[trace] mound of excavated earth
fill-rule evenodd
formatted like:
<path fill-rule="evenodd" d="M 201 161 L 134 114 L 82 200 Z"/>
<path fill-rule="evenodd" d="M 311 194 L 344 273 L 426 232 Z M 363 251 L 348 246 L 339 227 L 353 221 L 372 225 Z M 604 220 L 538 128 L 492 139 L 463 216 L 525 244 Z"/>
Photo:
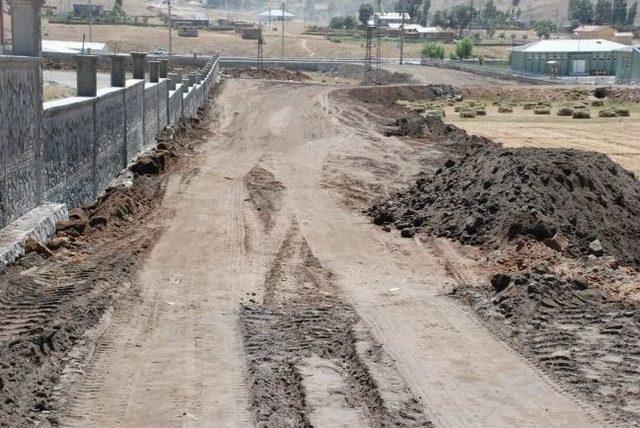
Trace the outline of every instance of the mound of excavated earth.
<path fill-rule="evenodd" d="M 602 154 L 575 150 L 530 148 L 507 149 L 489 144 L 464 151 L 460 157 L 449 159 L 433 174 L 424 174 L 406 191 L 370 208 L 369 213 L 378 225 L 394 225 L 407 238 L 421 232 L 452 238 L 468 244 L 496 245 L 505 240 L 513 240 L 525 236 L 540 240 L 559 250 L 565 250 L 576 256 L 591 254 L 598 256 L 603 254 L 612 255 L 625 264 L 640 266 L 640 184 L 633 175 Z"/>

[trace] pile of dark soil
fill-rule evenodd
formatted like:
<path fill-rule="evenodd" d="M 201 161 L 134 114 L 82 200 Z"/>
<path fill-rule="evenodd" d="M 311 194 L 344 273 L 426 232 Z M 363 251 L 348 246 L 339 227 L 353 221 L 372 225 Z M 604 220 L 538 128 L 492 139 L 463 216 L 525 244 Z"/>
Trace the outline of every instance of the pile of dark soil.
<path fill-rule="evenodd" d="M 501 282 L 505 288 L 498 292 L 492 289 L 469 286 L 458 288 L 452 295 L 473 307 L 489 327 L 551 376 L 561 381 L 579 395 L 588 399 L 609 413 L 614 420 L 609 422 L 614 426 L 636 426 L 640 418 L 640 395 L 638 391 L 638 379 L 640 375 L 640 304 L 616 300 L 582 279 L 563 279 L 542 269 L 532 272 L 520 273 L 512 278 L 504 275 L 500 282 L 494 277 L 494 286 Z"/>
<path fill-rule="evenodd" d="M 276 68 L 267 68 L 263 69 L 251 68 L 232 68 L 223 70 L 223 77 L 229 78 L 246 79 L 266 79 L 275 80 L 298 81 L 303 81 L 312 79 L 308 75 L 299 71 L 292 71 Z"/>
<path fill-rule="evenodd" d="M 332 66 L 322 71 L 322 73 L 331 76 L 339 77 L 361 81 L 364 76 L 364 66 L 360 64 L 342 64 L 338 65 Z M 415 83 L 415 81 L 410 73 L 401 73 L 387 70 L 383 68 L 378 69 L 380 70 L 376 70 L 374 78 L 377 80 L 373 83 L 380 85 L 399 84 L 404 84 Z"/>
<path fill-rule="evenodd" d="M 449 85 L 418 85 L 414 86 L 378 87 L 354 88 L 347 92 L 350 98 L 365 103 L 378 105 L 382 107 L 396 107 L 399 100 L 409 101 L 426 100 L 434 100 L 440 98 L 454 97 L 455 93 L 454 88 Z"/>
<path fill-rule="evenodd" d="M 394 225 L 405 237 L 420 232 L 456 239 L 468 244 L 484 244 L 493 245 L 522 236 L 550 242 L 558 232 L 568 240 L 568 253 L 577 256 L 593 253 L 597 256 L 604 254 L 611 255 L 624 263 L 640 267 L 640 184 L 633 175 L 602 154 L 575 150 L 530 148 L 507 149 L 493 145 L 478 144 L 463 151 L 459 157 L 447 160 L 434 174 L 424 174 L 406 191 L 395 195 L 389 200 L 375 205 L 368 211 L 378 225 Z"/>

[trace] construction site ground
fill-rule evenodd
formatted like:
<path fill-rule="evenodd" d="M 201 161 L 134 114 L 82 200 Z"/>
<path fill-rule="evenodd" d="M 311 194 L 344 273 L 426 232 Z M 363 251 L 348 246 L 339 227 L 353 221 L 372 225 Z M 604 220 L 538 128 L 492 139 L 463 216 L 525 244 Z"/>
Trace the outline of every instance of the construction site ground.
<path fill-rule="evenodd" d="M 610 104 L 630 109 L 630 117 L 601 118 L 597 116 L 597 109 L 590 120 L 574 120 L 570 117 L 557 116 L 557 109 L 568 100 L 561 96 L 562 91 L 552 87 L 520 87 L 512 85 L 508 87 L 482 85 L 478 87 L 470 87 L 464 92 L 467 98 L 487 103 L 487 115 L 469 119 L 462 119 L 452 108 L 447 108 L 445 121 L 467 130 L 471 134 L 484 136 L 502 143 L 508 147 L 516 147 L 573 148 L 604 153 L 626 168 L 640 175 L 640 122 L 637 118 L 640 113 L 637 94 L 631 100 L 622 96 L 612 100 Z M 500 98 L 504 101 L 512 100 L 520 103 L 543 100 L 552 102 L 552 110 L 550 115 L 537 115 L 531 110 L 515 108 L 513 113 L 498 113 L 498 106 L 491 105 L 492 101 Z M 633 92 L 624 89 L 624 93 Z"/>
<path fill-rule="evenodd" d="M 395 101 L 422 89 L 340 87 L 308 81 L 289 82 L 245 79 L 227 79 L 200 118 L 163 139 L 155 157 L 140 164 L 148 167 L 161 159 L 165 171 L 138 170 L 132 185 L 118 187 L 65 223 L 52 250 L 38 247 L 17 264 L 2 271 L 0 278 L 0 397 L 3 401 L 0 425 L 16 426 L 42 422 L 70 426 L 469 426 L 498 427 L 529 426 L 581 427 L 637 423 L 637 396 L 620 405 L 619 393 L 604 405 L 580 388 L 591 379 L 562 376 L 567 367 L 544 365 L 555 350 L 578 355 L 579 370 L 590 362 L 581 341 L 558 342 L 527 329 L 523 341 L 511 340 L 504 322 L 482 316 L 492 297 L 468 288 L 486 285 L 492 272 L 484 252 L 444 238 L 423 236 L 407 239 L 378 227 L 362 212 L 378 199 L 404 189 L 423 171 L 431 173 L 452 155 L 444 140 L 408 135 L 394 137 L 388 125 L 403 113 Z M 605 365 L 592 368 L 595 378 L 620 380 L 633 396 L 637 343 L 625 342 L 623 355 L 613 341 Z M 602 301 L 594 297 L 580 314 L 581 322 L 589 323 Z M 606 306 L 620 318 L 635 310 L 617 301 Z M 574 331 L 577 326 L 564 323 L 557 328 Z M 536 344 L 545 350 L 540 354 L 528 352 Z M 553 314 L 543 321 L 554 325 Z"/>

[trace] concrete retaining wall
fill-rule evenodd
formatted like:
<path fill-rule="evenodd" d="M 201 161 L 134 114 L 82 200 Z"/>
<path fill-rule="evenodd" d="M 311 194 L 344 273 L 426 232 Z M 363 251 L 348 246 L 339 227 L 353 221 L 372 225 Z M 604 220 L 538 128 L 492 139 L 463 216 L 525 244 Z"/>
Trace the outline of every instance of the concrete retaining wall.
<path fill-rule="evenodd" d="M 172 91 L 169 91 L 169 105 L 168 109 L 169 115 L 169 119 L 170 123 L 175 123 L 183 114 L 183 85 L 176 85 L 176 90 Z"/>
<path fill-rule="evenodd" d="M 40 151 L 40 129 L 42 97 L 41 90 L 42 78 L 39 59 L 24 57 L 0 57 L 0 108 L 0 227 L 12 221 L 39 203 L 40 199 L 37 170 Z"/>
<path fill-rule="evenodd" d="M 173 125 L 183 117 L 193 117 L 206 101 L 205 90 L 210 90 L 218 79 L 218 67 L 213 67 L 200 85 L 192 87 L 190 92 L 183 95 L 181 85 L 174 91 L 169 92 L 167 79 L 161 79 L 159 83 L 146 83 L 142 80 L 128 80 L 125 88 L 108 88 L 99 90 L 96 97 L 74 97 L 42 103 L 40 58 L 0 57 L 0 116 L 0 228 L 45 202 L 65 203 L 71 206 L 81 205 L 95 199 L 123 169 L 147 147 L 152 146 L 165 125 Z"/>
<path fill-rule="evenodd" d="M 160 95 L 158 90 L 160 86 L 156 83 L 146 83 L 144 90 L 144 145 L 148 147 L 153 145 L 156 137 L 159 132 L 159 101 Z"/>

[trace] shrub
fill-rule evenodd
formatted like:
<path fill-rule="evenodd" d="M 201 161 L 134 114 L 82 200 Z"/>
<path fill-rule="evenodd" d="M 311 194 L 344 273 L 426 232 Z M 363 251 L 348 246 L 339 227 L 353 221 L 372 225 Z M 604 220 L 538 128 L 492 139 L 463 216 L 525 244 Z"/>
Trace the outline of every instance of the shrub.
<path fill-rule="evenodd" d="M 526 110 L 533 110 L 536 106 L 537 104 L 533 102 L 528 102 L 524 104 L 523 105 L 523 109 Z"/>
<path fill-rule="evenodd" d="M 460 59 L 471 58 L 472 56 L 474 46 L 473 41 L 468 37 L 466 37 L 456 43 L 455 49 L 455 53 L 456 57 Z"/>
<path fill-rule="evenodd" d="M 591 102 L 591 106 L 596 107 L 603 107 L 604 105 L 604 101 L 600 99 L 599 99 Z"/>
<path fill-rule="evenodd" d="M 422 57 L 432 58 L 443 59 L 445 54 L 444 46 L 438 43 L 428 42 L 423 45 L 422 50 Z"/>
<path fill-rule="evenodd" d="M 484 107 L 479 107 L 481 108 L 477 108 L 474 110 L 477 116 L 486 116 L 486 111 Z"/>
<path fill-rule="evenodd" d="M 576 109 L 578 110 L 574 110 L 572 115 L 573 119 L 590 119 L 591 117 L 590 113 L 588 110 L 584 109 Z"/>
<path fill-rule="evenodd" d="M 455 113 L 462 111 L 460 110 L 466 109 L 466 106 L 460 105 L 458 105 L 454 107 L 454 112 L 457 112 Z"/>
<path fill-rule="evenodd" d="M 598 112 L 598 116 L 601 117 L 609 118 L 613 117 L 617 117 L 616 111 L 614 110 L 601 110 Z"/>
<path fill-rule="evenodd" d="M 574 109 L 570 106 L 564 106 L 560 107 L 557 113 L 558 116 L 572 116 L 574 111 Z"/>
<path fill-rule="evenodd" d="M 461 111 L 460 112 L 460 118 L 475 118 L 477 115 L 476 111 L 472 110 L 463 110 Z"/>
<path fill-rule="evenodd" d="M 445 113 L 443 110 L 439 109 L 436 109 L 432 110 L 427 110 L 423 115 L 425 118 L 432 117 L 442 118 L 445 117 Z"/>
<path fill-rule="evenodd" d="M 538 107 L 534 110 L 534 114 L 539 115 L 549 115 L 550 113 L 550 108 L 545 106 L 540 106 L 542 107 Z"/>
<path fill-rule="evenodd" d="M 617 107 L 615 110 L 617 116 L 627 117 L 630 116 L 630 112 L 628 108 L 622 107 Z"/>
<path fill-rule="evenodd" d="M 509 106 L 500 106 L 498 109 L 498 113 L 513 113 L 513 108 Z"/>

